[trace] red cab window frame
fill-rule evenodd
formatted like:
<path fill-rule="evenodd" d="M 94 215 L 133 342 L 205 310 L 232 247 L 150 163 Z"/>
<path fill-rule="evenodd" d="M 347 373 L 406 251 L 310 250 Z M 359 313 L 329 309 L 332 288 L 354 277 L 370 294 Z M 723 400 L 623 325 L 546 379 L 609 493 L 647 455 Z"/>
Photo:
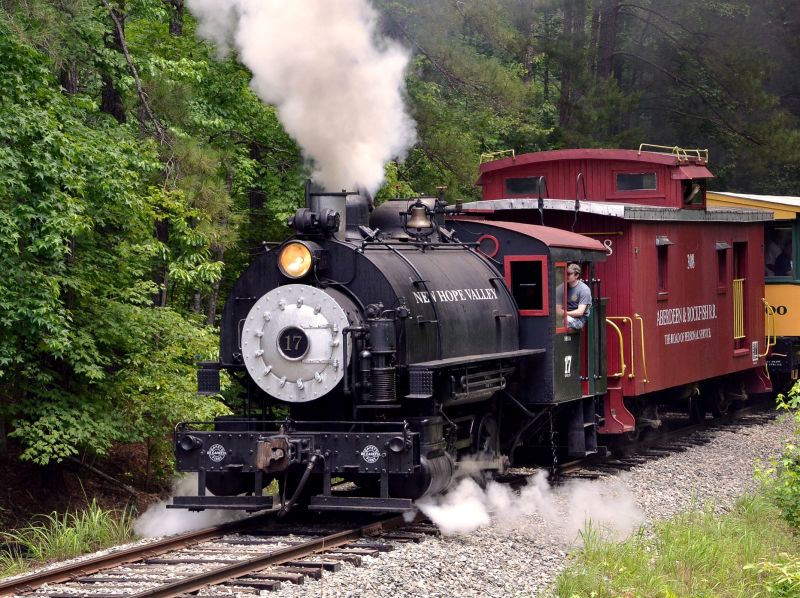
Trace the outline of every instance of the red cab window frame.
<path fill-rule="evenodd" d="M 504 258 L 504 278 L 507 286 L 513 295 L 513 288 L 511 272 L 511 264 L 515 262 L 539 262 L 541 265 L 542 278 L 541 282 L 542 286 L 542 304 L 543 308 L 539 310 L 525 309 L 520 309 L 518 313 L 522 316 L 547 316 L 550 314 L 549 305 L 549 285 L 547 263 L 547 256 L 512 256 L 506 255 Z"/>
<path fill-rule="evenodd" d="M 568 299 L 567 276 L 567 268 L 569 263 L 565 261 L 560 262 L 556 262 L 553 264 L 554 270 L 554 276 L 557 269 L 563 268 L 564 274 L 562 284 L 564 285 L 563 302 L 562 306 L 564 311 L 561 320 L 561 326 L 556 326 L 555 331 L 557 333 L 564 333 L 568 332 L 569 328 L 567 325 L 567 317 L 566 315 Z M 556 289 L 558 288 L 558 284 L 556 284 Z M 555 291 L 554 293 L 554 301 L 555 299 Z"/>

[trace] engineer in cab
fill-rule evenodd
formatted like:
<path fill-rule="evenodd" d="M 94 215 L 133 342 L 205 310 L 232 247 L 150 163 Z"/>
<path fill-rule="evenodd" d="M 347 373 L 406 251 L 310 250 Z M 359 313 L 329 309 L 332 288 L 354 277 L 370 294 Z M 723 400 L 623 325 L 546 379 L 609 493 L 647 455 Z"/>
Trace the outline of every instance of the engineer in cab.
<path fill-rule="evenodd" d="M 566 273 L 567 279 L 565 285 L 558 285 L 556 292 L 556 308 L 559 315 L 563 314 L 564 299 L 563 295 L 565 286 L 567 287 L 567 302 L 566 307 L 567 325 L 570 331 L 578 331 L 584 328 L 590 314 L 590 309 L 592 302 L 591 290 L 581 279 L 581 269 L 578 264 L 572 263 L 567 268 Z"/>

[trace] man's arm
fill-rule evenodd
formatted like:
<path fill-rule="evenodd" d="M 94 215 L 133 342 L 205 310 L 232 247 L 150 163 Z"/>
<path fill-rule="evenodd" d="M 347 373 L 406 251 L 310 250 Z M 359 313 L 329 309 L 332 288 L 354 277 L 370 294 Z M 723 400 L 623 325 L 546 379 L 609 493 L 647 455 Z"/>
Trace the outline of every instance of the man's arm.
<path fill-rule="evenodd" d="M 567 315 L 575 318 L 579 318 L 583 316 L 588 306 L 587 304 L 579 304 L 577 308 L 573 310 L 567 311 Z"/>

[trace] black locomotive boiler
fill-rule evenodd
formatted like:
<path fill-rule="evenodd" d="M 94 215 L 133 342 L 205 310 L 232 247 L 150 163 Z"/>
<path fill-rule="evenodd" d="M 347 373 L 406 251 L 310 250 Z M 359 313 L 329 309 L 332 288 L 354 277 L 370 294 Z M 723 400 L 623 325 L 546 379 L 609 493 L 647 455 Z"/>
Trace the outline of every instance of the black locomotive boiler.
<path fill-rule="evenodd" d="M 362 195 L 341 193 L 307 193 L 307 204 L 289 221 L 296 234 L 277 248 L 260 255 L 236 282 L 223 311 L 219 363 L 204 363 L 199 373 L 200 392 L 218 393 L 221 368 L 242 385 L 242 414 L 209 423 L 185 422 L 176 426 L 175 453 L 179 471 L 198 472 L 198 495 L 174 498 L 173 507 L 197 510 L 209 508 L 257 510 L 272 507 L 273 499 L 262 491 L 273 479 L 279 480 L 284 511 L 299 502 L 315 510 L 405 511 L 414 500 L 445 490 L 467 454 L 470 471 L 501 471 L 526 444 L 542 444 L 560 425 L 570 454 L 585 454 L 596 449 L 597 400 L 581 381 L 582 346 L 601 346 L 602 327 L 587 327 L 588 343 L 570 342 L 576 335 L 551 316 L 521 328 L 518 303 L 507 278 L 497 266 L 505 251 L 527 256 L 523 269 L 538 268 L 539 276 L 516 281 L 526 299 L 555 314 L 556 289 L 568 260 L 582 263 L 590 275 L 593 262 L 606 256 L 602 244 L 582 236 L 528 225 L 461 221 L 445 224 L 445 213 L 453 211 L 440 197 L 387 202 L 374 209 Z M 475 227 L 491 229 L 497 249 L 491 257 L 460 238 L 476 236 Z M 345 480 L 352 484 L 332 486 L 332 480 Z M 599 370 L 592 379 L 605 379 Z"/>

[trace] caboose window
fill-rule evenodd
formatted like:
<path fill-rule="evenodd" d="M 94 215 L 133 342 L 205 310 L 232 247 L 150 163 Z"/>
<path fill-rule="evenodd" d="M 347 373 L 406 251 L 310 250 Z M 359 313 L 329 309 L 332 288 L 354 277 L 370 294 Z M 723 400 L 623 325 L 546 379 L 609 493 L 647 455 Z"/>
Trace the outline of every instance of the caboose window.
<path fill-rule="evenodd" d="M 656 172 L 646 172 L 644 173 L 616 173 L 616 191 L 657 190 Z"/>
<path fill-rule="evenodd" d="M 541 256 L 506 256 L 504 261 L 506 281 L 517 303 L 521 315 L 533 316 L 542 315 L 547 315 L 549 312 L 547 304 L 548 288 L 547 274 L 545 261 L 547 257 Z"/>
<path fill-rule="evenodd" d="M 505 179 L 505 191 L 508 196 L 538 196 L 540 192 L 544 192 L 544 181 L 538 176 L 534 177 L 516 178 Z"/>
<path fill-rule="evenodd" d="M 717 289 L 719 293 L 725 293 L 727 289 L 727 282 L 728 278 L 727 269 L 727 258 L 728 250 L 730 247 L 726 242 L 716 242 L 717 262 Z"/>
<path fill-rule="evenodd" d="M 791 277 L 793 272 L 792 225 L 785 222 L 777 222 L 775 223 L 768 223 L 765 228 L 765 275 L 772 277 Z"/>
<path fill-rule="evenodd" d="M 657 268 L 658 290 L 659 296 L 666 296 L 668 289 L 668 251 L 669 245 L 665 244 L 657 245 Z"/>

